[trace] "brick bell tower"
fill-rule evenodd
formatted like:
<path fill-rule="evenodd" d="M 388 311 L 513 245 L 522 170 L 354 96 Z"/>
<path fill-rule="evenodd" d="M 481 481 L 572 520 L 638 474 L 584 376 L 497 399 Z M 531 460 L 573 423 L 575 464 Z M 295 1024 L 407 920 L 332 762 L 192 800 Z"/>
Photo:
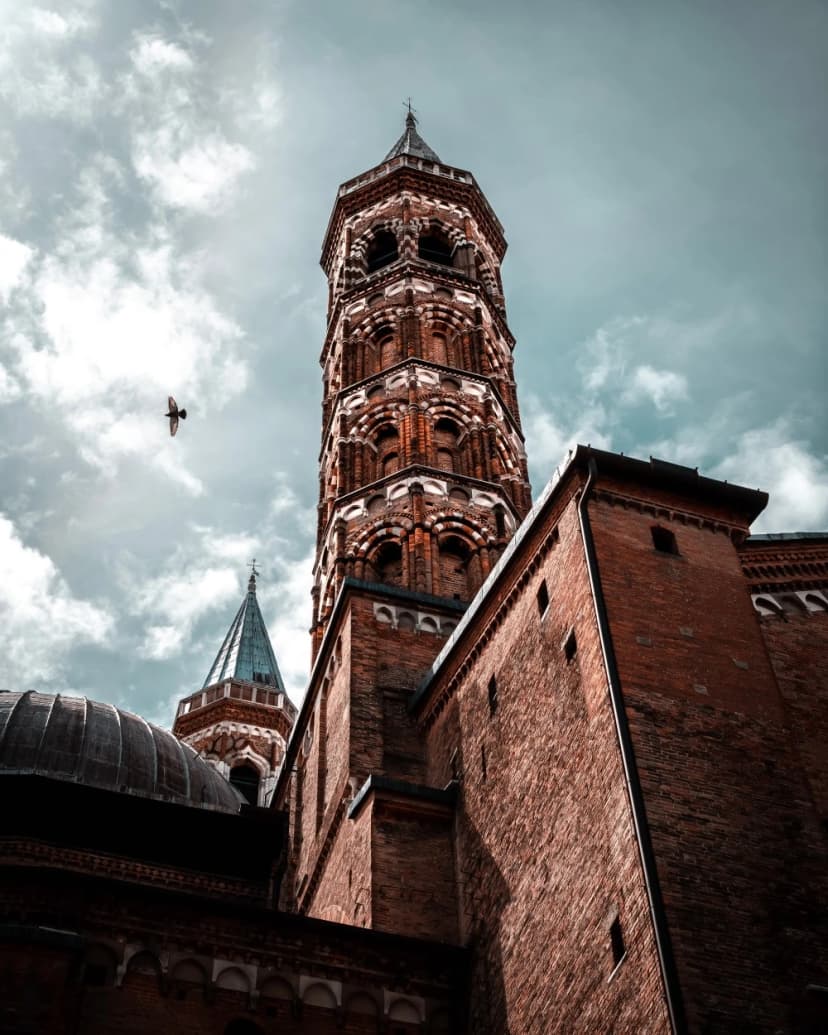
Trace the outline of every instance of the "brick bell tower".
<path fill-rule="evenodd" d="M 408 112 L 404 132 L 380 164 L 340 186 L 324 241 L 321 263 L 329 282 L 328 327 L 320 359 L 323 370 L 323 410 L 316 561 L 314 569 L 311 678 L 276 785 L 273 805 L 291 810 L 291 849 L 284 907 L 342 922 L 453 940 L 457 933 L 452 839 L 453 806 L 443 788 L 429 789 L 423 739 L 407 712 L 414 691 L 530 507 L 531 497 L 513 373 L 513 339 L 506 322 L 500 267 L 506 248 L 502 227 L 471 173 L 444 164 L 418 133 L 414 113 Z M 417 864 L 415 877 L 399 860 Z"/>
<path fill-rule="evenodd" d="M 321 358 L 324 374 L 323 418 L 314 595 L 313 643 L 315 656 L 343 579 L 347 576 L 468 603 L 531 504 L 512 364 L 513 338 L 506 323 L 500 268 L 506 245 L 500 223 L 471 174 L 444 164 L 417 132 L 415 115 L 408 111 L 405 131 L 380 165 L 340 187 L 325 238 L 321 263 L 329 281 L 328 329 Z"/>

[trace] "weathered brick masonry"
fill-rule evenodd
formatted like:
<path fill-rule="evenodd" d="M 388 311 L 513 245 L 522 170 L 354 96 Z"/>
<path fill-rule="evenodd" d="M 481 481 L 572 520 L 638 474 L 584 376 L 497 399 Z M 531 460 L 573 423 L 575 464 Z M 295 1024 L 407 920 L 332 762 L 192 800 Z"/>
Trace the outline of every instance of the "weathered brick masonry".
<path fill-rule="evenodd" d="M 385 161 L 339 188 L 321 259 L 329 284 L 328 330 L 322 350 L 323 394 L 310 682 L 298 713 L 287 699 L 256 598 L 256 574 L 203 687 L 180 702 L 173 736 L 108 706 L 29 694 L 0 696 L 0 768 L 6 805 L 0 845 L 0 1031 L 52 1035 L 343 1033 L 710 1035 L 811 1035 L 828 1029 L 828 534 L 749 535 L 766 496 L 659 460 L 642 461 L 581 446 L 571 452 L 532 508 L 499 265 L 507 248 L 499 222 L 470 172 L 445 165 L 420 137 L 412 114 Z"/>

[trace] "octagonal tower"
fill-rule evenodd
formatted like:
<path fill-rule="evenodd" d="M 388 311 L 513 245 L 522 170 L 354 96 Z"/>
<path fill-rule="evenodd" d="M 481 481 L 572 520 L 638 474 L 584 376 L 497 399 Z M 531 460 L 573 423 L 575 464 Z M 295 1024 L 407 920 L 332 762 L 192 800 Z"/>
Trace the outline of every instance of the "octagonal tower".
<path fill-rule="evenodd" d="M 317 551 L 314 578 L 313 654 L 315 658 L 342 580 L 348 577 L 463 602 L 471 600 L 531 503 L 512 363 L 513 338 L 506 323 L 500 268 L 506 245 L 500 224 L 471 173 L 444 164 L 418 134 L 414 115 L 409 112 L 404 132 L 381 164 L 340 186 L 325 238 L 321 263 L 329 281 L 328 329 L 321 356 L 324 375 Z"/>

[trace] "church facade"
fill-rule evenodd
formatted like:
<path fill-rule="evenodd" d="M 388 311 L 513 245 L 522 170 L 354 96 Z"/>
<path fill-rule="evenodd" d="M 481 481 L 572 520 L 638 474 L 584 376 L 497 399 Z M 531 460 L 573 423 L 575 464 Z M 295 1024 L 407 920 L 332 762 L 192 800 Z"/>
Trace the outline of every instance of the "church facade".
<path fill-rule="evenodd" d="M 309 685 L 298 711 L 287 697 L 257 600 L 255 575 L 202 688 L 180 702 L 171 735 L 109 706 L 33 693 L 0 694 L 0 773 L 9 803 L 0 833 L 0 1033 L 366 1033 L 808 1033 L 828 1030 L 828 534 L 750 535 L 750 527 L 768 500 L 764 493 L 704 477 L 691 468 L 578 446 L 532 503 L 500 269 L 506 246 L 502 227 L 472 174 L 441 162 L 409 114 L 403 134 L 380 164 L 340 186 L 323 244 L 322 265 L 329 283 L 328 326 L 321 354 L 323 400 Z"/>

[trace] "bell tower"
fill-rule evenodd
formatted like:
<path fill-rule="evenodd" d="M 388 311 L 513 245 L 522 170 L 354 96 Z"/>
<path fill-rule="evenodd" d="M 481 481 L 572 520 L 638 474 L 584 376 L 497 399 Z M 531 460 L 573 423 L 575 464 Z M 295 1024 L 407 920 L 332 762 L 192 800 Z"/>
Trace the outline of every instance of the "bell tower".
<path fill-rule="evenodd" d="M 420 135 L 410 110 L 401 136 L 379 165 L 340 186 L 325 237 L 321 262 L 329 284 L 328 327 L 320 358 L 323 374 L 323 410 L 312 630 L 313 673 L 275 787 L 274 804 L 290 811 L 291 844 L 284 907 L 335 921 L 452 940 L 458 936 L 453 848 L 453 790 L 430 785 L 424 737 L 407 711 L 414 692 L 531 505 L 512 361 L 514 342 L 506 321 L 500 267 L 506 248 L 502 227 L 471 173 L 443 163 Z"/>
<path fill-rule="evenodd" d="M 474 595 L 531 503 L 512 364 L 513 339 L 506 322 L 500 267 L 506 248 L 502 228 L 471 173 L 445 165 L 419 135 L 415 115 L 409 110 L 404 131 L 381 164 L 340 187 L 325 238 L 321 263 L 329 281 L 328 329 L 321 357 L 323 372 L 323 413 L 314 594 L 313 651 L 317 652 L 343 579 L 349 577 L 467 603 Z"/>

